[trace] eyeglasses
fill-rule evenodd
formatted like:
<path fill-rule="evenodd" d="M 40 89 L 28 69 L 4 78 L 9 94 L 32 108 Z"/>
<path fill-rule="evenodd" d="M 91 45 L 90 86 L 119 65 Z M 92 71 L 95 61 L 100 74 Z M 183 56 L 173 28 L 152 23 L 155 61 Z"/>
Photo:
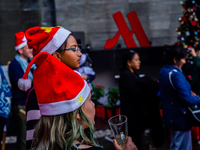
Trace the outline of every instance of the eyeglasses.
<path fill-rule="evenodd" d="M 74 50 L 78 55 L 80 51 L 81 53 L 81 49 L 78 47 L 74 47 L 76 48 L 72 48 L 60 49 L 56 50 L 56 52 L 59 52 L 67 50 Z"/>

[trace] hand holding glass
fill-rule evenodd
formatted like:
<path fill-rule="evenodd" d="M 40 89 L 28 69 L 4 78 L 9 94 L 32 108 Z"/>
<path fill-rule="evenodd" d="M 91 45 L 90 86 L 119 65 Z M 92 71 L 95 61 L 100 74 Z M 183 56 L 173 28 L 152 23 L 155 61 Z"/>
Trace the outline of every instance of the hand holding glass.
<path fill-rule="evenodd" d="M 124 147 L 125 147 L 127 140 L 128 130 L 127 121 L 127 117 L 123 115 L 118 115 L 111 117 L 108 121 L 108 122 L 112 131 L 117 142 L 119 146 Z"/>

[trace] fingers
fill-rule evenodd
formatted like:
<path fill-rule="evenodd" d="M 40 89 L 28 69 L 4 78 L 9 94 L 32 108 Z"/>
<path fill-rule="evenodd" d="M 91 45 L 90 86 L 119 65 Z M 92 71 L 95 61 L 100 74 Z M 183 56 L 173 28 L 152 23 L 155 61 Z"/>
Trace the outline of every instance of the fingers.
<path fill-rule="evenodd" d="M 115 139 L 113 139 L 113 143 L 116 150 L 138 150 L 135 144 L 133 143 L 132 138 L 128 136 L 126 146 L 123 148 L 118 145 Z"/>
<path fill-rule="evenodd" d="M 113 139 L 113 144 L 116 150 L 122 150 L 122 149 L 117 143 L 115 139 Z"/>
<path fill-rule="evenodd" d="M 85 80 L 87 80 L 87 75 L 83 74 L 81 74 L 81 77 Z"/>
<path fill-rule="evenodd" d="M 125 149 L 128 150 L 138 150 L 136 146 L 133 142 L 131 137 L 128 137 L 127 142 Z"/>
<path fill-rule="evenodd" d="M 191 47 L 187 49 L 191 50 L 190 51 L 190 54 L 195 57 L 196 55 L 195 49 Z"/>

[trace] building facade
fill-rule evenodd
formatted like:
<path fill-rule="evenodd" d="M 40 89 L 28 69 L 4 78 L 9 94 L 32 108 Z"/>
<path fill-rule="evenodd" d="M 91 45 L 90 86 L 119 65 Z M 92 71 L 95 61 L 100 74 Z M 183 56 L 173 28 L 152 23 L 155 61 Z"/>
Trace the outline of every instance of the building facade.
<path fill-rule="evenodd" d="M 112 15 L 120 10 L 128 26 L 130 31 L 131 29 L 130 23 L 126 15 L 135 10 L 144 30 L 152 46 L 161 46 L 165 44 L 171 44 L 175 43 L 177 34 L 175 29 L 179 26 L 178 18 L 182 16 L 182 7 L 179 0 L 72 0 L 28 0 L 1 0 L 0 3 L 0 64 L 6 64 L 8 60 L 12 60 L 15 54 L 14 45 L 14 33 L 20 31 L 24 31 L 30 27 L 39 25 L 46 26 L 51 26 L 58 25 L 75 32 L 84 32 L 85 44 L 90 44 L 93 50 L 103 50 L 106 40 L 112 38 L 118 30 L 118 28 Z M 122 48 L 127 48 L 121 35 L 116 46 L 120 44 Z M 133 37 L 138 47 L 140 46 L 135 35 L 133 33 Z"/>

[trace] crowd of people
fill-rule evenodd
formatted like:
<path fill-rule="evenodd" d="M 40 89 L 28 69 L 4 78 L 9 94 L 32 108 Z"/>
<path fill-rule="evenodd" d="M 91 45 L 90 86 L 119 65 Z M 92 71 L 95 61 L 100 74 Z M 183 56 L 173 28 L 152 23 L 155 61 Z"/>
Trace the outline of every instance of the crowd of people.
<path fill-rule="evenodd" d="M 15 45 L 16 55 L 9 65 L 9 76 L 11 88 L 9 86 L 1 67 L 0 70 L 0 91 L 1 95 L 0 104 L 0 139 L 2 139 L 3 129 L 9 117 L 11 111 L 15 122 L 17 134 L 16 150 L 53 150 L 98 149 L 100 150 L 104 148 L 96 143 L 93 137 L 95 121 L 95 107 L 91 97 L 91 88 L 90 83 L 95 79 L 95 73 L 90 64 L 92 61 L 86 51 L 81 51 L 71 31 L 61 27 L 37 27 L 30 28 L 24 32 L 20 31 L 15 34 Z M 191 129 L 191 125 L 187 116 L 187 106 L 200 103 L 199 92 L 199 74 L 200 60 L 199 53 L 192 48 L 186 50 L 180 46 L 175 45 L 171 46 L 164 46 L 165 66 L 160 70 L 158 81 L 155 81 L 147 75 L 140 75 L 138 72 L 141 63 L 139 54 L 132 50 L 128 51 L 124 56 L 120 68 L 120 72 L 119 86 L 121 106 L 121 114 L 128 116 L 128 134 L 126 146 L 121 148 L 114 139 L 114 147 L 118 150 L 136 150 L 141 148 L 141 133 L 148 128 L 151 130 L 152 141 L 151 145 L 155 147 L 160 147 L 164 141 L 164 136 L 163 125 L 170 130 L 171 138 L 170 150 L 192 150 Z M 160 101 L 163 114 L 163 121 L 160 115 Z M 188 55 L 192 55 L 192 59 L 187 59 Z M 25 117 L 21 112 L 25 111 Z M 11 97 L 11 104 L 8 102 Z"/>
<path fill-rule="evenodd" d="M 30 28 L 25 32 L 19 32 L 15 34 L 15 49 L 17 53 L 15 57 L 11 62 L 9 66 L 9 76 L 11 84 L 11 91 L 4 76 L 3 71 L 0 70 L 2 83 L 1 85 L 2 93 L 1 100 L 2 104 L 0 109 L 2 109 L 1 120 L 2 118 L 0 135 L 2 136 L 3 128 L 9 115 L 11 109 L 17 129 L 17 142 L 16 150 L 42 149 L 46 150 L 83 149 L 103 149 L 103 147 L 97 144 L 93 137 L 94 128 L 95 106 L 91 99 L 91 88 L 88 83 L 90 83 L 95 77 L 95 72 L 85 62 L 89 59 L 86 52 L 82 54 L 75 38 L 70 31 L 61 27 L 40 27 L 38 26 Z M 124 148 L 120 147 L 114 139 L 114 146 L 117 150 L 121 150 L 125 149 L 130 150 L 137 150 L 137 148 L 130 137 L 127 137 L 127 143 Z M 12 97 L 11 104 L 8 104 L 7 97 Z M 24 110 L 27 112 L 25 116 L 20 113 Z M 84 59 L 80 60 L 82 55 Z"/>
<path fill-rule="evenodd" d="M 147 128 L 151 129 L 152 143 L 152 147 L 159 147 L 164 143 L 163 123 L 166 128 L 169 129 L 171 138 L 170 150 L 192 150 L 191 128 L 192 126 L 188 116 L 189 113 L 187 107 L 200 103 L 199 92 L 199 66 L 200 59 L 199 54 L 191 47 L 187 49 L 184 48 L 175 44 L 171 46 L 164 46 L 162 50 L 163 52 L 165 65 L 161 69 L 159 73 L 158 82 L 152 81 L 152 79 L 145 75 L 138 74 L 141 62 L 138 53 L 132 50 L 126 53 L 124 56 L 120 70 L 121 71 L 119 83 L 119 87 L 121 99 L 121 113 L 131 118 L 128 123 L 129 127 L 129 133 L 139 150 L 141 147 L 141 133 Z M 159 109 L 162 109 L 163 120 L 160 118 Z M 161 101 L 161 107 L 158 105 Z"/>

